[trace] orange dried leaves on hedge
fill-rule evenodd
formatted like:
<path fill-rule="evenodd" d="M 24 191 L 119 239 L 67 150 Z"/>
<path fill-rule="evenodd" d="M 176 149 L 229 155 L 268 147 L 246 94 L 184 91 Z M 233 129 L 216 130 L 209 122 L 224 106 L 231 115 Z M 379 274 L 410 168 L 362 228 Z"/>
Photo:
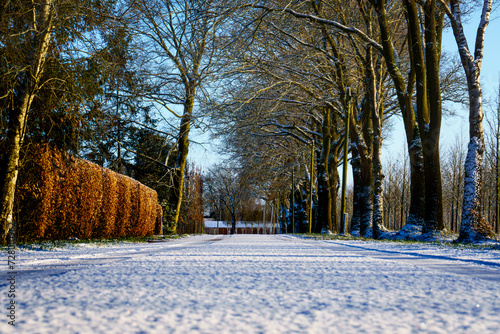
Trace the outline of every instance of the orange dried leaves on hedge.
<path fill-rule="evenodd" d="M 70 237 L 89 238 L 136 236 L 144 236 L 154 234 L 158 213 L 157 195 L 155 191 L 126 176 L 114 172 L 85 160 L 79 159 L 53 148 L 46 144 L 32 145 L 26 155 L 26 162 L 21 169 L 16 200 L 16 215 L 18 222 L 20 240 L 65 239 Z"/>
<path fill-rule="evenodd" d="M 103 180 L 102 183 L 102 205 L 100 213 L 99 212 L 98 226 L 93 236 L 95 238 L 103 237 L 108 238 L 115 235 L 115 225 L 117 221 L 118 197 L 118 180 L 116 174 L 110 170 L 103 168 L 102 173 Z"/>

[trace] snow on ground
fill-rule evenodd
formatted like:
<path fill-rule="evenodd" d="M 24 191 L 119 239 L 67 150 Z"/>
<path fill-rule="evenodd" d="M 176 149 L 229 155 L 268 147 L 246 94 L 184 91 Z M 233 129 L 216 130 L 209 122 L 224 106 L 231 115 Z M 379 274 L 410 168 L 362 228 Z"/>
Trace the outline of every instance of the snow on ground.
<path fill-rule="evenodd" d="M 16 327 L 8 325 L 6 304 L 8 285 L 7 269 L 0 268 L 0 289 L 5 300 L 0 325 L 0 333 L 327 333 L 500 333 L 500 252 L 391 243 L 352 241 L 317 241 L 290 236 L 237 235 L 233 236 L 199 236 L 153 244 L 122 244 L 105 247 L 78 246 L 46 251 L 17 251 L 18 273 L 16 283 L 17 300 Z"/>

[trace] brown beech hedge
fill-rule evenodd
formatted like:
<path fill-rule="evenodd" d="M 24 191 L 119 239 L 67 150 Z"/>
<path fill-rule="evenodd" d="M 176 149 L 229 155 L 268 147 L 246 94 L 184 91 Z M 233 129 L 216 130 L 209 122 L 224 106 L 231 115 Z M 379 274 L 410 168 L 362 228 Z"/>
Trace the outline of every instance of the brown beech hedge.
<path fill-rule="evenodd" d="M 127 176 L 112 171 L 85 160 L 80 159 L 45 144 L 35 144 L 30 147 L 25 155 L 19 176 L 15 208 L 15 218 L 18 224 L 18 239 L 22 241 L 66 239 L 70 237 L 83 238 L 107 238 L 133 236 L 137 237 L 151 235 L 161 231 L 162 215 L 161 207 L 157 203 L 157 193 L 152 189 Z"/>

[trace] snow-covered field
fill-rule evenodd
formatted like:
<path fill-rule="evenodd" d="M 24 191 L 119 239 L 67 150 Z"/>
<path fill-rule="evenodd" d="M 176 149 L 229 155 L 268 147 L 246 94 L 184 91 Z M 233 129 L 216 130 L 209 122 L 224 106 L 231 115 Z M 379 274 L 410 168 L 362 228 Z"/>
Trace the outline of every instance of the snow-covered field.
<path fill-rule="evenodd" d="M 163 243 L 143 244 L 124 244 L 102 247 L 84 245 L 48 251 L 17 251 L 16 326 L 8 325 L 7 295 L 9 287 L 7 268 L 0 268 L 0 285 L 4 302 L 0 333 L 293 333 L 500 333 L 500 252 L 404 244 L 354 241 L 319 241 L 289 236 L 236 235 L 232 236 L 197 236 Z M 7 253 L 0 254 L 7 260 Z"/>

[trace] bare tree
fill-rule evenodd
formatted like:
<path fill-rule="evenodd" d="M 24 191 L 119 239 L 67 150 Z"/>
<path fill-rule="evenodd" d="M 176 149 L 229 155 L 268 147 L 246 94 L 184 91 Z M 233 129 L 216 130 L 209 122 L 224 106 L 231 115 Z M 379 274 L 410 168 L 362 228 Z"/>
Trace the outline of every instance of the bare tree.
<path fill-rule="evenodd" d="M 491 112 L 486 114 L 487 125 L 485 139 L 485 159 L 483 171 L 485 175 L 483 178 L 482 194 L 484 199 L 486 191 L 483 185 L 486 185 L 490 193 L 486 197 L 493 199 L 493 203 L 494 211 L 492 220 L 490 220 L 496 234 L 500 234 L 500 150 L 500 104 L 497 99 L 496 105 L 492 108 Z"/>
<path fill-rule="evenodd" d="M 408 158 L 407 154 L 403 151 L 402 156 L 394 157 L 389 157 L 384 165 L 384 168 L 386 177 L 384 180 L 384 196 L 386 199 L 387 207 L 385 207 L 387 215 L 385 215 L 386 221 L 385 227 L 391 230 L 399 231 L 403 227 L 406 221 L 408 213 L 410 197 L 409 194 L 409 173 Z M 406 237 L 402 232 L 396 235 L 399 238 Z"/>
<path fill-rule="evenodd" d="M 238 169 L 233 166 L 225 166 L 221 164 L 212 166 L 205 177 L 204 185 L 206 189 L 206 193 L 212 202 L 218 202 L 224 205 L 229 210 L 231 218 L 231 232 L 233 235 L 236 231 L 236 223 L 237 217 L 241 210 L 240 205 L 252 195 L 251 190 L 251 186 L 243 176 L 238 173 Z"/>
<path fill-rule="evenodd" d="M 174 128 L 177 133 L 174 155 L 175 165 L 173 172 L 173 193 L 171 201 L 174 211 L 174 226 L 178 222 L 182 202 L 186 163 L 189 149 L 189 136 L 193 122 L 196 116 L 195 107 L 197 96 L 212 73 L 215 59 L 214 55 L 217 51 L 216 42 L 217 30 L 221 21 L 220 13 L 215 12 L 216 1 L 205 0 L 187 1 L 175 1 L 161 0 L 149 1 L 141 0 L 132 2 L 137 18 L 133 27 L 136 37 L 137 45 L 142 51 L 142 56 L 145 60 L 142 72 L 149 82 L 149 89 L 144 92 L 144 98 L 153 101 L 164 110 L 168 110 L 173 117 L 179 119 L 179 126 Z"/>
<path fill-rule="evenodd" d="M 464 171 L 463 169 L 466 155 L 465 146 L 461 135 L 457 135 L 454 141 L 449 148 L 448 153 L 443 164 L 443 176 L 444 181 L 443 183 L 445 198 L 447 210 L 445 210 L 445 217 L 448 217 L 450 231 L 458 232 L 459 224 L 459 219 L 462 205 L 461 201 L 463 200 L 463 181 Z"/>

